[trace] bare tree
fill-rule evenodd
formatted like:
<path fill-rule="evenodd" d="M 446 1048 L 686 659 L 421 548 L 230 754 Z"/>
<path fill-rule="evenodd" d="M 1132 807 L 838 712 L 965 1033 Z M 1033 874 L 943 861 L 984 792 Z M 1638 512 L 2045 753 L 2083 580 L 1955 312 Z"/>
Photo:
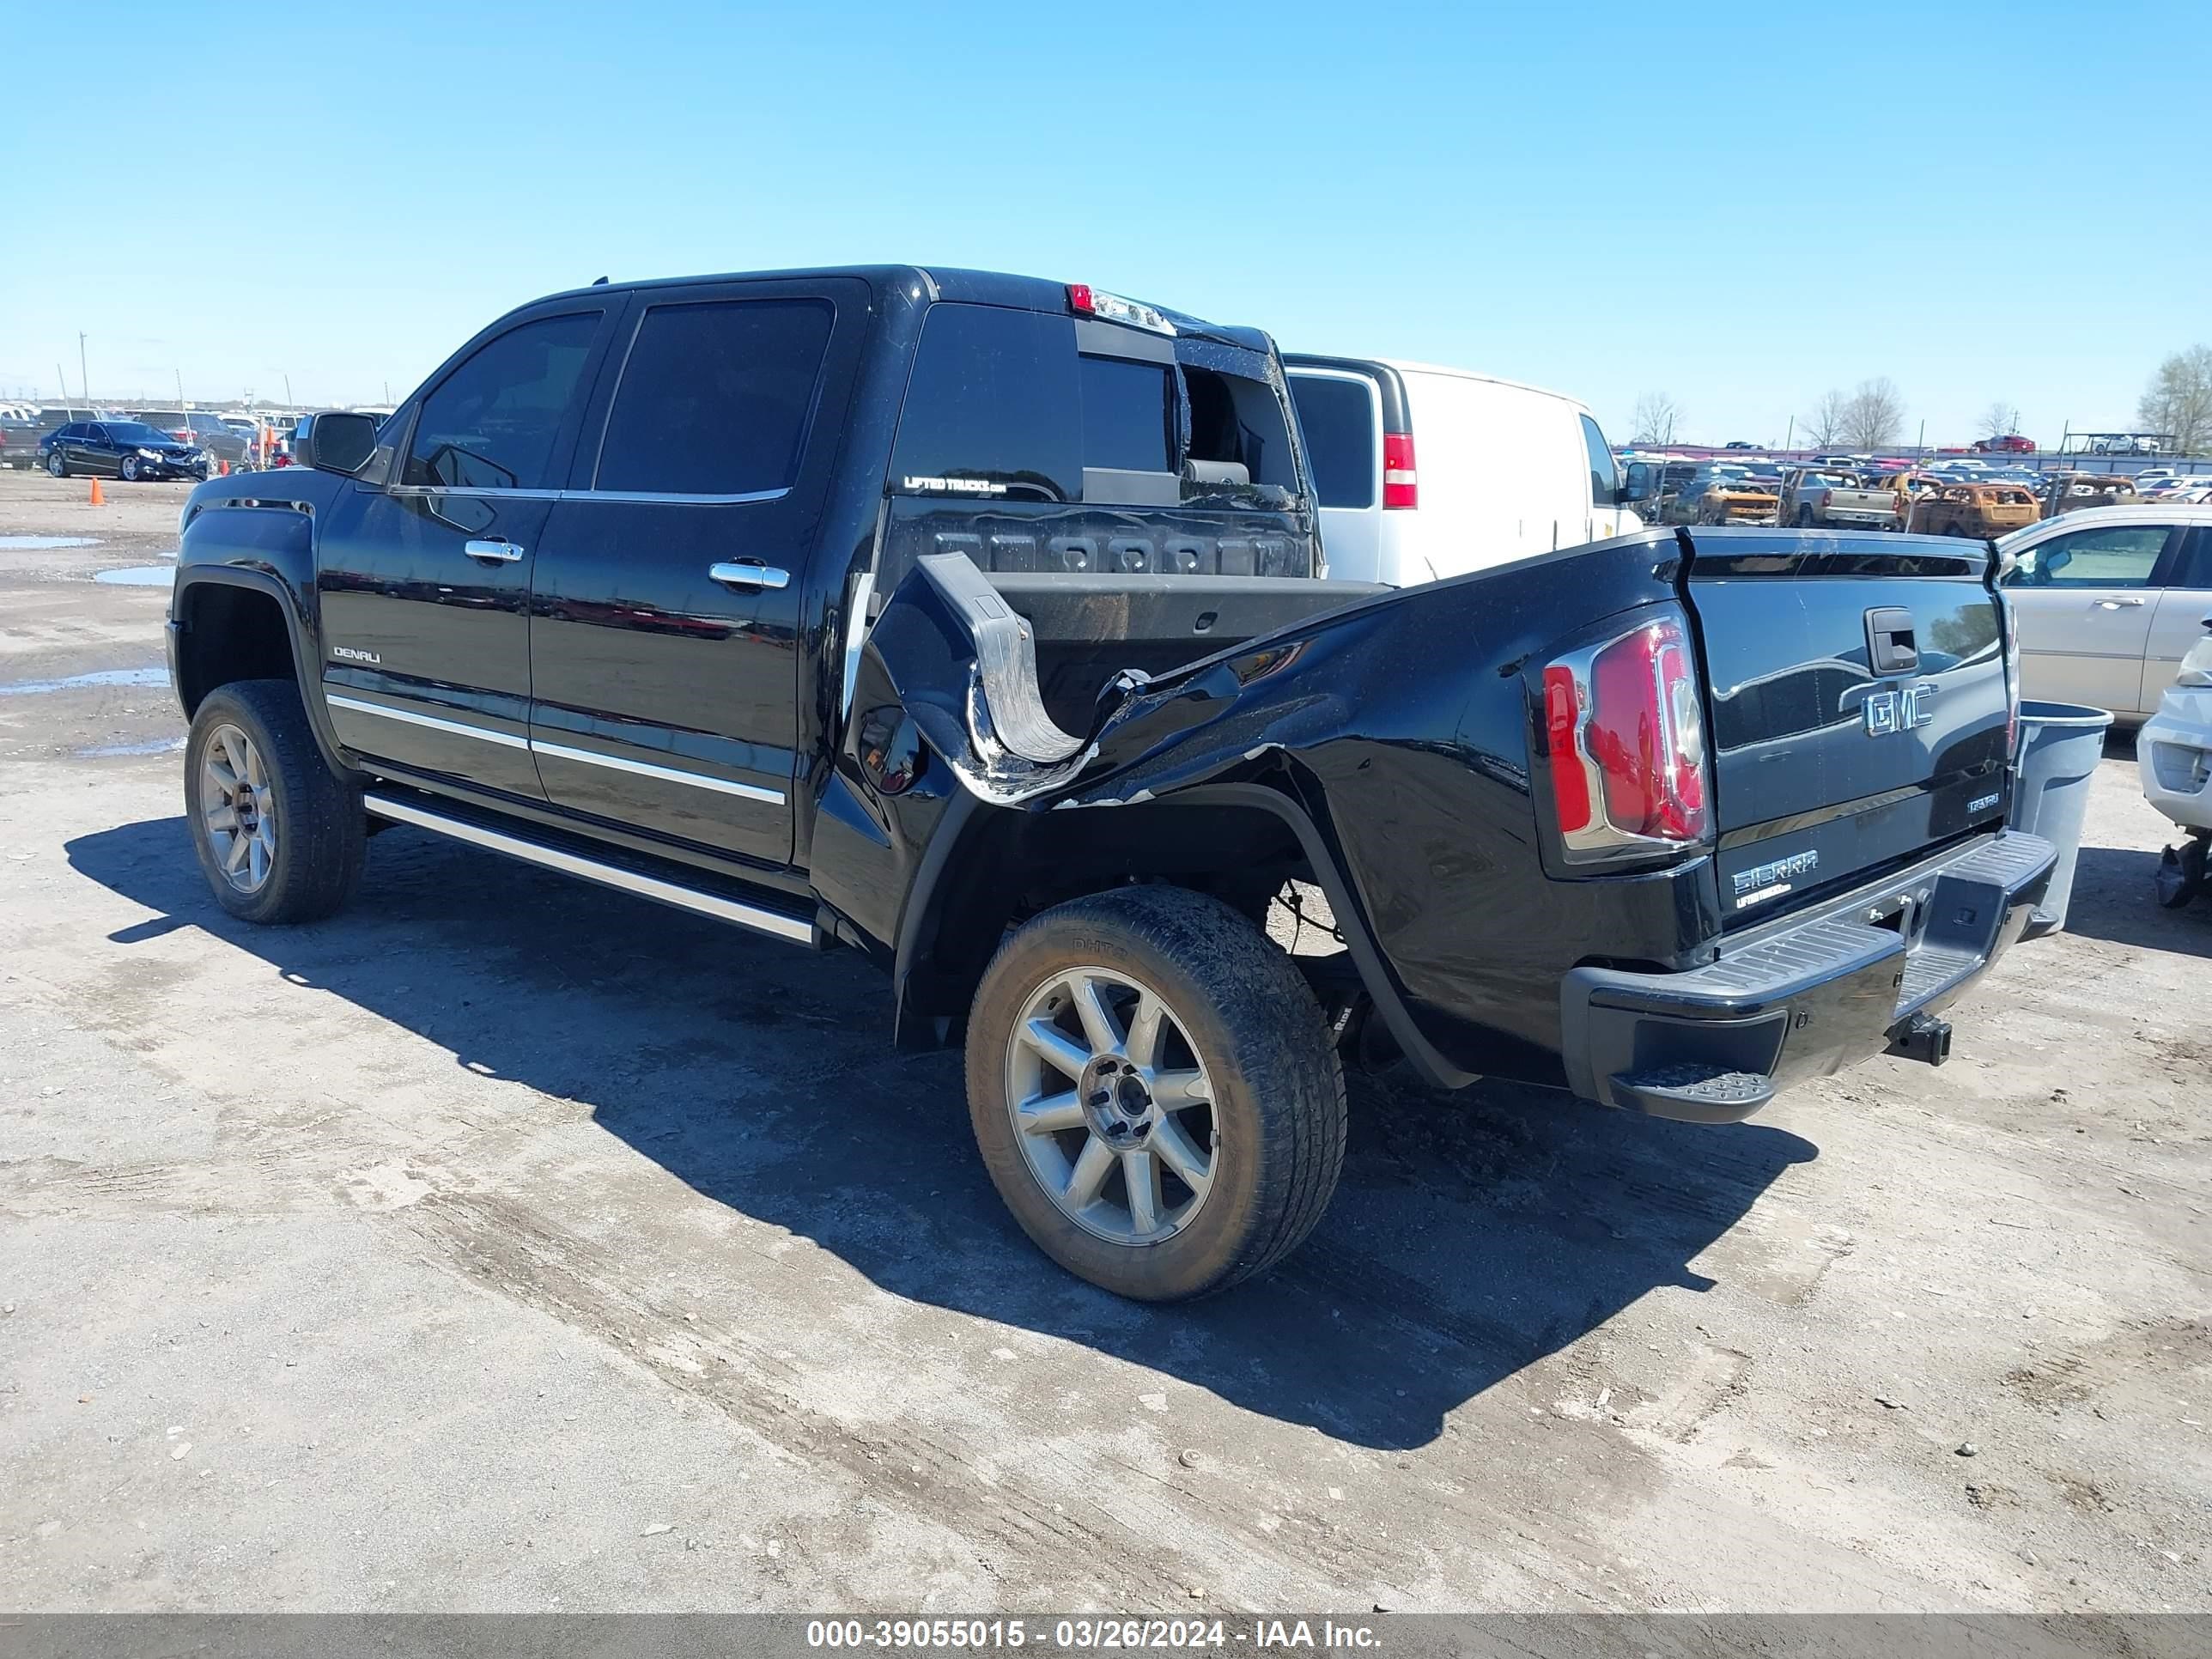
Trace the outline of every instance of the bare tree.
<path fill-rule="evenodd" d="M 1809 446 L 1816 450 L 1830 448 L 1844 441 L 1850 403 L 1846 395 L 1839 390 L 1831 390 L 1821 397 L 1811 415 L 1798 422 Z"/>
<path fill-rule="evenodd" d="M 2201 344 L 2165 358 L 2139 402 L 2136 418 L 2144 427 L 2170 438 L 2172 453 L 2186 456 L 2212 447 L 2212 347 Z"/>
<path fill-rule="evenodd" d="M 1632 441 L 1639 445 L 1667 446 L 1674 442 L 1684 415 L 1681 407 L 1665 392 L 1649 392 L 1639 395 L 1635 406 Z"/>
<path fill-rule="evenodd" d="M 1895 384 L 1886 376 L 1863 381 L 1845 402 L 1844 416 L 1844 441 L 1858 449 L 1873 450 L 1890 447 L 1896 441 L 1905 413 L 1902 396 Z"/>
<path fill-rule="evenodd" d="M 2018 407 L 2001 398 L 1990 403 L 1982 415 L 1977 427 L 1978 435 L 1990 439 L 1999 439 L 2018 433 L 2023 419 Z"/>

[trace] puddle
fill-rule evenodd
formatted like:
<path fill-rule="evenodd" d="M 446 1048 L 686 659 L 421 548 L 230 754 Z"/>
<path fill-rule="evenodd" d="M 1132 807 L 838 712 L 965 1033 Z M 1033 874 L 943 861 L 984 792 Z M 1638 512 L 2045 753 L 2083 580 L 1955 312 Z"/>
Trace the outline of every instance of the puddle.
<path fill-rule="evenodd" d="M 49 680 L 33 680 L 0 684 L 0 696 L 41 695 L 85 688 L 114 686 L 168 686 L 170 678 L 165 666 L 101 671 Z"/>
<path fill-rule="evenodd" d="M 169 587 L 174 586 L 175 567 L 162 565 L 121 568 L 97 572 L 92 579 L 104 584 Z"/>
<path fill-rule="evenodd" d="M 76 748 L 72 752 L 76 757 L 98 758 L 160 755 L 180 751 L 185 748 L 186 739 L 180 736 L 168 738 L 153 739 L 140 742 Z"/>
<path fill-rule="evenodd" d="M 0 535 L 0 550 L 46 550 L 100 545 L 98 538 L 31 535 Z"/>

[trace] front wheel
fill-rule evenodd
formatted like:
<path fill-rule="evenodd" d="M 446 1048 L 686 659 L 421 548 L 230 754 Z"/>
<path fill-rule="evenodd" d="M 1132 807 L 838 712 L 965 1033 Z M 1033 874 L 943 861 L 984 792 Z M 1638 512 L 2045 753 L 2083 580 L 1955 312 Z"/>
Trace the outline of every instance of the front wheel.
<path fill-rule="evenodd" d="M 125 482 L 137 482 L 140 476 L 141 467 L 137 456 L 127 456 L 122 459 L 119 469 L 119 477 Z"/>
<path fill-rule="evenodd" d="M 1024 1231 L 1053 1261 L 1095 1285 L 1133 1299 L 1170 1302 L 1217 1292 L 1272 1266 L 1304 1240 L 1323 1213 L 1340 1173 L 1347 1124 L 1341 1066 L 1319 1006 L 1291 960 L 1246 918 L 1219 900 L 1173 887 L 1144 885 L 1086 896 L 1041 913 L 1007 938 L 986 973 L 970 1015 L 966 1060 L 972 1127 L 991 1179 Z"/>
<path fill-rule="evenodd" d="M 56 448 L 49 451 L 46 465 L 50 475 L 58 479 L 66 478 L 69 475 L 67 462 L 59 449 Z"/>
<path fill-rule="evenodd" d="M 186 816 L 200 864 L 219 903 L 232 915 L 256 923 L 282 924 L 320 919 L 341 908 L 358 882 L 365 852 L 366 830 L 360 791 L 332 772 L 314 740 L 297 686 L 288 679 L 233 682 L 209 693 L 195 713 L 185 749 Z"/>
<path fill-rule="evenodd" d="M 2170 847 L 2165 849 L 2154 878 L 2158 902 L 2164 908 L 2179 909 L 2187 907 L 2203 890 L 2206 879 L 2208 842 L 2203 837 L 2193 837 L 2179 848 Z"/>

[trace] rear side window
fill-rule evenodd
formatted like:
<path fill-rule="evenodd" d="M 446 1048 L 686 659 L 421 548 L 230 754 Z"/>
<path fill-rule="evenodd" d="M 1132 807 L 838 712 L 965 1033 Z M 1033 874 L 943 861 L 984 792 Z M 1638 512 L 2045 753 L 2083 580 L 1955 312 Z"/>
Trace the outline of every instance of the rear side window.
<path fill-rule="evenodd" d="M 428 395 L 422 405 L 401 479 L 404 484 L 453 489 L 544 489 L 555 483 L 550 473 L 554 445 L 573 404 L 601 313 L 594 312 L 542 319 L 507 331 L 484 344 Z"/>
<path fill-rule="evenodd" d="M 2212 527 L 2197 527 L 2190 531 L 2179 566 L 2169 586 L 2192 590 L 2212 589 Z"/>
<path fill-rule="evenodd" d="M 832 307 L 820 301 L 778 299 L 663 306 L 648 309 L 638 327 L 608 419 L 596 477 L 599 490 L 731 496 L 787 489 L 794 478 L 813 409 L 833 319 Z"/>
<path fill-rule="evenodd" d="M 1620 483 L 1615 459 L 1598 425 L 1589 415 L 1579 416 L 1580 428 L 1589 458 L 1592 504 L 1601 507 L 1613 503 L 1618 498 Z"/>
<path fill-rule="evenodd" d="M 892 464 L 892 487 L 904 493 L 945 494 L 953 480 L 988 482 L 988 490 L 957 492 L 1031 501 L 1072 501 L 1080 498 L 1084 454 L 1082 407 L 1073 319 L 991 307 L 950 303 L 933 306 L 927 313 L 908 389 Z"/>
<path fill-rule="evenodd" d="M 1330 507 L 1367 508 L 1375 506 L 1377 459 L 1374 398 L 1367 386 L 1360 380 L 1293 374 L 1288 381 L 1300 422 L 1321 506 Z"/>
<path fill-rule="evenodd" d="M 1083 459 L 1085 468 L 1158 473 L 1173 471 L 1174 384 L 1170 368 L 1162 364 L 1086 356 L 1079 359 L 1083 421 Z"/>

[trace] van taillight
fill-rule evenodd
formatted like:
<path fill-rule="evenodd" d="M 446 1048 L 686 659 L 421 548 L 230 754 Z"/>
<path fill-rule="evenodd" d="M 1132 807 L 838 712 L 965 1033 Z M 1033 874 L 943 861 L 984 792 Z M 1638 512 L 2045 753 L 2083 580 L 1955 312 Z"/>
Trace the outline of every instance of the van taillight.
<path fill-rule="evenodd" d="M 1711 822 L 1700 690 L 1688 631 L 1680 615 L 1668 615 L 1547 667 L 1544 675 L 1545 720 L 1555 811 L 1568 859 L 1586 861 L 1671 848 L 1705 841 Z"/>
<path fill-rule="evenodd" d="M 1383 506 L 1386 509 L 1416 508 L 1419 505 L 1419 491 L 1413 439 L 1411 434 L 1386 433 L 1383 437 Z"/>

